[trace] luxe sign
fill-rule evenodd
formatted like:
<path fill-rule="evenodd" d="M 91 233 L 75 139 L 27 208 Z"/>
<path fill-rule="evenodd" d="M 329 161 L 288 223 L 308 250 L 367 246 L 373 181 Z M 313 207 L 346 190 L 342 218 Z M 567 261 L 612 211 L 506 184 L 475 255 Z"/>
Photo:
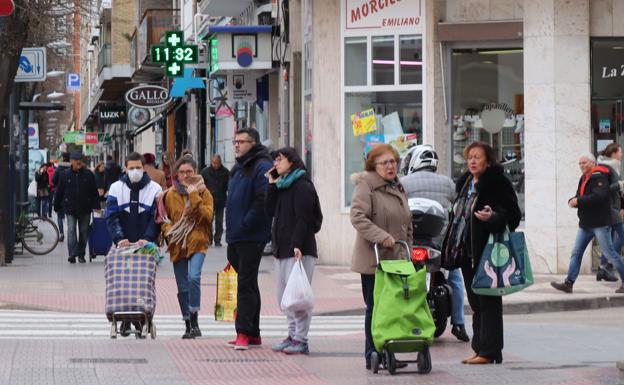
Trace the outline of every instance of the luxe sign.
<path fill-rule="evenodd" d="M 100 105 L 98 117 L 101 124 L 122 124 L 127 122 L 126 106 L 117 105 Z"/>
<path fill-rule="evenodd" d="M 136 107 L 149 108 L 156 108 L 163 107 L 171 101 L 168 90 L 159 86 L 145 85 L 143 86 L 139 86 L 129 90 L 125 96 L 127 103 Z"/>

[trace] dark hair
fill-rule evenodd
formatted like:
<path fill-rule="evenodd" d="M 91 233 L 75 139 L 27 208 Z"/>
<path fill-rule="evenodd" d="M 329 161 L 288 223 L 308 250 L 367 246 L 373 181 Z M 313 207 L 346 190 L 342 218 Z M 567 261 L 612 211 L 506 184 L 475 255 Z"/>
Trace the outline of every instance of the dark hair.
<path fill-rule="evenodd" d="M 69 162 L 70 160 L 70 153 L 68 152 L 63 152 L 61 155 L 62 161 L 65 162 Z"/>
<path fill-rule="evenodd" d="M 274 160 L 279 155 L 284 156 L 291 164 L 292 162 L 291 170 L 301 169 L 306 170 L 305 164 L 295 149 L 291 147 L 284 147 L 272 153 Z"/>
<path fill-rule="evenodd" d="M 114 158 L 110 155 L 107 155 L 106 157 L 106 161 L 112 161 L 113 159 Z"/>
<path fill-rule="evenodd" d="M 144 153 L 143 156 L 144 160 L 144 164 L 153 164 L 156 162 L 156 158 L 154 154 L 150 153 Z"/>
<path fill-rule="evenodd" d="M 241 128 L 243 129 L 238 129 L 235 134 L 235 135 L 246 134 L 252 138 L 255 142 L 256 144 L 260 144 L 260 137 L 259 133 L 256 129 L 252 128 Z"/>
<path fill-rule="evenodd" d="M 365 166 L 365 171 L 375 171 L 376 164 L 375 162 L 377 157 L 383 154 L 387 153 L 391 153 L 398 165 L 400 161 L 400 156 L 398 152 L 392 145 L 386 144 L 378 144 L 374 146 L 369 152 L 366 159 Z"/>
<path fill-rule="evenodd" d="M 463 154 L 466 161 L 471 150 L 475 148 L 479 148 L 483 150 L 485 154 L 488 166 L 498 164 L 496 154 L 493 148 L 487 143 L 479 141 L 471 143 L 465 147 Z"/>
<path fill-rule="evenodd" d="M 144 157 L 140 154 L 136 152 L 131 152 L 126 158 L 125 165 L 127 166 L 129 161 L 136 161 L 140 160 L 143 166 L 144 164 L 145 166 L 145 161 Z"/>
<path fill-rule="evenodd" d="M 609 143 L 611 144 L 607 145 L 603 151 L 601 151 L 599 155 L 605 156 L 610 158 L 614 154 L 618 152 L 621 147 L 619 144 L 615 143 Z"/>
<path fill-rule="evenodd" d="M 197 163 L 193 158 L 185 156 L 181 156 L 176 163 L 174 169 L 176 173 L 182 165 L 186 164 L 190 164 L 193 169 L 197 171 Z"/>

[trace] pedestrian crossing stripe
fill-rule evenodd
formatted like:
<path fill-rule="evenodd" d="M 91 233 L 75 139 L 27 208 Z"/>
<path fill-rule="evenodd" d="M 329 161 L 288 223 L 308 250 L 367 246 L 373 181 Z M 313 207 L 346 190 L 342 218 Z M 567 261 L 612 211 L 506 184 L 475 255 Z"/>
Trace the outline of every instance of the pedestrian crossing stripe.
<path fill-rule="evenodd" d="M 0 339 L 41 339 L 108 338 L 110 334 L 110 323 L 104 315 L 94 314 L 62 313 L 62 312 L 3 310 L 0 314 Z M 309 337 L 322 337 L 355 335 L 363 333 L 364 327 L 364 316 L 313 316 L 309 333 Z M 184 330 L 184 324 L 180 315 L 154 315 L 157 337 L 180 337 Z M 210 337 L 229 338 L 235 335 L 234 324 L 226 322 L 217 322 L 210 315 L 200 316 L 199 322 L 203 337 Z M 286 316 L 262 316 L 260 320 L 261 333 L 263 337 L 284 337 L 288 332 Z"/>

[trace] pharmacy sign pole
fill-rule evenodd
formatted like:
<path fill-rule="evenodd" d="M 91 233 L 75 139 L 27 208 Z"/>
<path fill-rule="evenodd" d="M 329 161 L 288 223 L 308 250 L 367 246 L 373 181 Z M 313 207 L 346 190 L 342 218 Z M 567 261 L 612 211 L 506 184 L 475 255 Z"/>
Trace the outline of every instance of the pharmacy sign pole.
<path fill-rule="evenodd" d="M 151 63 L 164 64 L 167 77 L 182 77 L 184 74 L 184 64 L 197 64 L 199 57 L 199 50 L 197 45 L 193 44 L 184 44 L 183 31 L 168 31 L 165 35 L 165 44 L 151 45 L 150 52 Z"/>

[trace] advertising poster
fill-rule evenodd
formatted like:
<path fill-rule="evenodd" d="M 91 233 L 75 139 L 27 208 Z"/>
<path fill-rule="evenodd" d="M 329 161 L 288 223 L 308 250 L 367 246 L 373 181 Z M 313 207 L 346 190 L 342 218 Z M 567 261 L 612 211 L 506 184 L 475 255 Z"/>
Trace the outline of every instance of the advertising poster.
<path fill-rule="evenodd" d="M 376 115 L 374 109 L 370 108 L 361 112 L 351 115 L 351 120 L 353 128 L 353 132 L 354 136 L 358 136 L 377 130 L 377 120 Z"/>

